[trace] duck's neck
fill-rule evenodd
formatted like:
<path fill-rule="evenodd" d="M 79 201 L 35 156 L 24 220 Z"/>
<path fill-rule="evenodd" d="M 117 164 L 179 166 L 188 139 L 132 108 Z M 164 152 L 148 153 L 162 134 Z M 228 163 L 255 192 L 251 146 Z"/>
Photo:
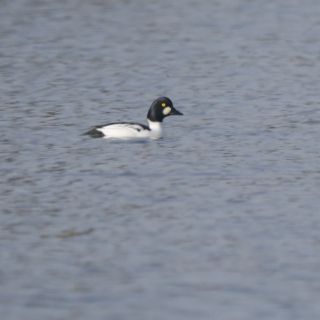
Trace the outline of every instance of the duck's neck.
<path fill-rule="evenodd" d="M 162 129 L 162 123 L 160 122 L 155 122 L 148 119 L 146 120 L 148 121 L 150 130 L 154 132 L 159 132 L 161 135 Z"/>

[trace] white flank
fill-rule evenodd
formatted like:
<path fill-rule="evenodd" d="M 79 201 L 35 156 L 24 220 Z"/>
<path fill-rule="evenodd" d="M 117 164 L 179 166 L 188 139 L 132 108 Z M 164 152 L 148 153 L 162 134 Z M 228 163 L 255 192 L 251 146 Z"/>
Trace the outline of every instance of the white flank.
<path fill-rule="evenodd" d="M 106 127 L 98 128 L 96 129 L 101 132 L 105 135 L 104 138 L 121 138 L 125 139 L 130 138 L 161 138 L 161 123 L 149 121 L 150 129 L 152 130 L 147 130 L 138 124 L 115 124 L 104 126 Z"/>

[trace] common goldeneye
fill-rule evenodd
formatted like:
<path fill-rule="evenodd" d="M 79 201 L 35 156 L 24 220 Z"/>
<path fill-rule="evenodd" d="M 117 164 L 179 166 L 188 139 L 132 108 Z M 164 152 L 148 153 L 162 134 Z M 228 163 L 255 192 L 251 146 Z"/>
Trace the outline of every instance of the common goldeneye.
<path fill-rule="evenodd" d="M 94 138 L 102 137 L 107 138 L 133 138 L 137 137 L 146 138 L 160 138 L 162 135 L 162 120 L 166 117 L 172 115 L 182 115 L 182 113 L 176 110 L 173 106 L 172 102 L 169 98 L 165 97 L 160 97 L 153 102 L 149 110 L 147 115 L 147 119 L 149 126 L 137 123 L 125 122 L 110 123 L 104 125 L 96 126 L 84 134 L 87 134 Z"/>

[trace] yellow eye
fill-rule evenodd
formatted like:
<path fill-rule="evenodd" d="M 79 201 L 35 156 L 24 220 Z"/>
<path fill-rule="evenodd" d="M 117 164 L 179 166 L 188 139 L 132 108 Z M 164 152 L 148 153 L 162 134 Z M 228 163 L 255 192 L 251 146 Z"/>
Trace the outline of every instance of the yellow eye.
<path fill-rule="evenodd" d="M 162 107 L 166 107 L 166 103 L 162 103 Z"/>

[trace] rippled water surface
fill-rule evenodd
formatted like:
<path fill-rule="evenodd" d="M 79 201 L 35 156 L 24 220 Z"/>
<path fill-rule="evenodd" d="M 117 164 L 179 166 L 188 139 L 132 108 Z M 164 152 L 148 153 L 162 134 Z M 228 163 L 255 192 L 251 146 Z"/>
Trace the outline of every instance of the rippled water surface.
<path fill-rule="evenodd" d="M 2 320 L 66 320 L 70 319 L 119 320 L 205 319 L 242 320 L 270 319 L 281 320 L 320 319 L 320 198 L 320 151 L 319 142 L 320 108 L 320 1 L 171 0 L 157 1 L 82 1 L 78 0 L 50 1 L 13 0 L 0 3 L 0 106 L 1 112 L 0 161 L 0 311 Z M 165 134 L 162 140 L 128 141 L 93 139 L 80 135 L 93 125 L 121 120 L 143 122 L 151 102 L 162 94 L 170 97 L 184 117 L 170 117 L 164 120 Z"/>

